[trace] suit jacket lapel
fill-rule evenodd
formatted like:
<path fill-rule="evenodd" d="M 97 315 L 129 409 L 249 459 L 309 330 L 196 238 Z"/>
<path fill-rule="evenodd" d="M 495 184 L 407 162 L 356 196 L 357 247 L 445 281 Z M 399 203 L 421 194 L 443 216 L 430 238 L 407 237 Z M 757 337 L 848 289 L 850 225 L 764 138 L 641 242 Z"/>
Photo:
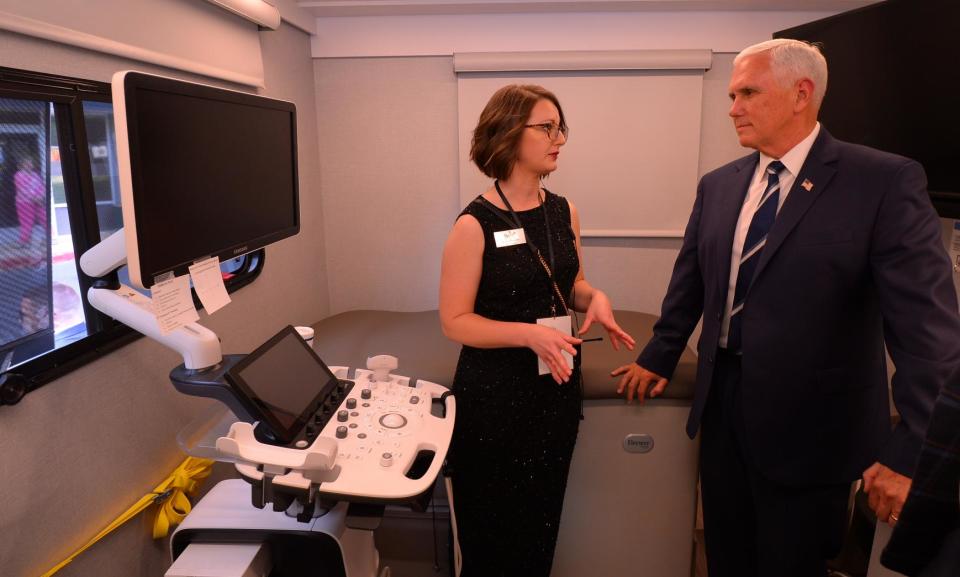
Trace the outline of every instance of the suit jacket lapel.
<path fill-rule="evenodd" d="M 755 283 L 784 241 L 800 221 L 807 211 L 828 186 L 837 170 L 832 165 L 838 157 L 836 142 L 821 125 L 820 132 L 791 188 L 789 193 L 781 209 L 768 234 L 753 281 Z M 812 186 L 809 191 L 801 185 L 808 181 Z"/>
<path fill-rule="evenodd" d="M 717 279 L 719 292 L 725 300 L 729 287 L 732 245 L 738 220 L 747 191 L 759 160 L 759 153 L 754 153 L 742 159 L 736 166 L 736 171 L 728 177 L 728 184 L 722 188 L 726 191 L 731 191 L 718 200 L 720 205 L 717 209 L 717 226 L 720 233 L 719 241 L 716 246 L 719 252 L 716 257 L 720 265 Z"/>

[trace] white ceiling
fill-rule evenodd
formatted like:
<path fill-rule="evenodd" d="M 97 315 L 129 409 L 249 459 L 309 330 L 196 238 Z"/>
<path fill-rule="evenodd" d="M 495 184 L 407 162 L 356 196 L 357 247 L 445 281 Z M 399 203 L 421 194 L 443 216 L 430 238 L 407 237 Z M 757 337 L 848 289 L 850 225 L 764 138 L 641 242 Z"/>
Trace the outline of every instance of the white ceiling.
<path fill-rule="evenodd" d="M 651 11 L 663 12 L 686 11 L 827 11 L 842 12 L 875 3 L 880 0 L 297 0 L 300 7 L 318 17 L 455 14 L 526 13 L 555 12 L 634 12 Z"/>

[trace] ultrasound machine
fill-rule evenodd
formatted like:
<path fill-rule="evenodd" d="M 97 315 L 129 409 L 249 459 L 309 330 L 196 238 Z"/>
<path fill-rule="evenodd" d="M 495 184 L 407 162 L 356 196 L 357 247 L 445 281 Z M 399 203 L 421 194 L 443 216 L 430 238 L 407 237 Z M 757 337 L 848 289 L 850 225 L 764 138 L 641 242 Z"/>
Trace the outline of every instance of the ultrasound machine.
<path fill-rule="evenodd" d="M 368 358 L 368 369 L 356 368 L 348 381 L 348 367 L 327 367 L 290 325 L 253 352 L 199 379 L 174 372 L 171 377 L 181 392 L 221 398 L 239 418 L 215 444 L 217 459 L 233 461 L 243 480 L 222 481 L 205 496 L 173 535 L 171 546 L 175 560 L 166 577 L 193 577 L 214 561 L 244 559 L 245 567 L 259 567 L 272 557 L 271 571 L 251 575 L 389 576 L 388 568 L 380 568 L 373 537 L 385 504 L 406 504 L 422 512 L 427 506 L 449 442 L 455 414 L 454 398 L 441 385 L 391 374 L 398 359 L 384 355 Z M 244 575 L 248 573 L 223 572 L 209 575 Z"/>
<path fill-rule="evenodd" d="M 455 400 L 447 389 L 434 383 L 394 374 L 399 360 L 386 354 L 369 358 L 365 367 L 328 366 L 290 325 L 248 355 L 222 355 L 217 335 L 193 321 L 166 333 L 158 321 L 150 295 L 122 282 L 144 289 L 186 272 L 191 264 L 215 256 L 225 260 L 253 251 L 299 232 L 295 106 L 291 103 L 137 72 L 119 72 L 112 79 L 124 227 L 80 257 L 83 271 L 98 280 L 88 294 L 92 306 L 180 353 L 185 361 L 169 374 L 174 386 L 183 393 L 217 399 L 227 407 L 213 419 L 203 419 L 182 434 L 181 444 L 189 453 L 233 463 L 240 477 L 218 483 L 200 500 L 170 539 L 173 562 L 165 577 L 386 577 L 391 571 L 381 565 L 373 537 L 386 504 L 401 504 L 424 510 L 449 447 L 455 416 Z"/>

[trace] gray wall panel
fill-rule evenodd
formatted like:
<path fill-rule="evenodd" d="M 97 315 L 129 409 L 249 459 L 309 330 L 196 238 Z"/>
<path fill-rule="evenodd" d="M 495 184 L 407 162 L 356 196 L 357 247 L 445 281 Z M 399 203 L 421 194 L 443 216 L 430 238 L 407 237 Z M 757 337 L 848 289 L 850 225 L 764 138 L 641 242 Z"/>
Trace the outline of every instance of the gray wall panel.
<path fill-rule="evenodd" d="M 314 61 L 320 144 L 320 155 L 330 286 L 331 313 L 374 308 L 403 311 L 436 309 L 443 242 L 459 211 L 457 189 L 457 102 L 452 57 L 420 58 L 322 59 Z"/>
<path fill-rule="evenodd" d="M 12 577 L 35 577 L 65 557 L 162 480 L 184 457 L 176 443 L 176 433 L 209 402 L 177 394 L 166 376 L 182 360 L 156 343 L 141 339 L 29 394 L 18 406 L 0 407 L 0 531 L 6 536 L 0 543 L 0 574 Z M 265 271 L 257 281 L 233 295 L 233 304 L 201 322 L 220 335 L 225 353 L 249 351 L 287 323 L 310 324 L 329 314 L 319 179 L 315 107 L 308 36 L 286 25 L 278 31 L 261 33 L 267 87 L 263 94 L 296 101 L 298 108 L 302 226 L 300 235 L 268 248 Z M 150 539 L 151 517 L 135 519 L 85 553 L 58 574 L 67 577 L 157 577 L 168 565 L 166 543 Z M 165 70 L 0 31 L 0 65 L 107 81 L 115 70 L 131 68 L 171 74 Z"/>

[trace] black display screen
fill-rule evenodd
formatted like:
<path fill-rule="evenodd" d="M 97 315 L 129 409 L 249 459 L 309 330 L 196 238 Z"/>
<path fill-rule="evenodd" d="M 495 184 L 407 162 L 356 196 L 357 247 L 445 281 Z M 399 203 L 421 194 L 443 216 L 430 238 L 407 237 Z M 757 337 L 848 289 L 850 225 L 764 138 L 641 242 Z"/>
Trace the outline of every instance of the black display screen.
<path fill-rule="evenodd" d="M 295 107 L 292 103 L 137 73 L 128 73 L 124 79 L 125 109 L 135 223 L 140 284 L 149 288 L 157 275 L 172 271 L 182 275 L 193 261 L 214 255 L 226 260 L 297 233 L 299 224 Z"/>
<path fill-rule="evenodd" d="M 960 80 L 960 45 L 953 41 L 960 22 L 960 4 L 954 0 L 890 0 L 778 32 L 773 36 L 818 42 L 827 60 L 829 72 L 826 95 L 820 113 L 822 124 L 837 138 L 899 154 L 919 161 L 926 171 L 932 198 L 942 216 L 960 217 L 960 129 L 960 118 L 952 89 Z"/>
<path fill-rule="evenodd" d="M 266 425 L 278 442 L 286 444 L 292 441 L 304 426 L 319 404 L 337 387 L 338 379 L 311 348 L 303 340 L 292 326 L 288 326 L 239 362 L 226 373 L 226 379 L 244 405 L 255 419 Z"/>

